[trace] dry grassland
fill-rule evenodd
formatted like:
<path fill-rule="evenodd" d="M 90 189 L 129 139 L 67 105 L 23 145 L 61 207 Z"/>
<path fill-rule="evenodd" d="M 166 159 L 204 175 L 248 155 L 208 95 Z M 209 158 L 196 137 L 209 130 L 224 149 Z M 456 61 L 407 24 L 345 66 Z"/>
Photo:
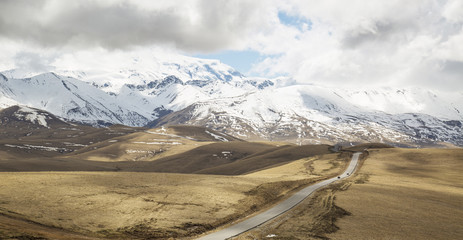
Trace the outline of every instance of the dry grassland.
<path fill-rule="evenodd" d="M 210 223 L 234 213 L 237 203 L 245 197 L 245 193 L 263 182 L 257 179 L 237 178 L 218 176 L 210 176 L 152 173 L 50 173 L 1 173 L 0 194 L 0 210 L 4 213 L 20 216 L 39 223 L 58 227 L 78 232 L 87 233 L 92 232 L 106 234 L 118 231 L 122 232 L 126 231 L 130 232 L 132 227 L 144 227 L 161 232 L 176 231 L 185 223 L 191 222 L 200 223 Z"/>
<path fill-rule="evenodd" d="M 282 218 L 256 230 L 243 235 L 236 239 L 264 238 L 270 234 L 278 235 L 272 239 L 463 239 L 463 162 L 463 149 L 381 149 L 371 150 L 369 156 L 358 173 L 354 177 L 333 185 L 317 193 L 293 211 Z"/>
<path fill-rule="evenodd" d="M 338 226 L 342 229 L 329 237 L 333 239 L 463 239 L 463 149 L 426 149 L 420 150 L 391 149 L 372 152 L 361 171 L 370 176 L 366 184 L 354 185 L 347 191 L 337 194 L 337 205 L 351 212 L 352 216 L 340 220 Z"/>
<path fill-rule="evenodd" d="M 109 162 L 128 161 L 150 161 L 169 156 L 185 152 L 200 146 L 212 143 L 212 141 L 194 141 L 185 137 L 176 135 L 177 134 L 172 128 L 166 128 L 164 132 L 159 129 L 154 129 L 144 132 L 140 132 L 110 139 L 90 146 L 77 151 L 69 156 L 68 158 L 76 158 L 84 160 Z"/>
<path fill-rule="evenodd" d="M 345 167 L 346 161 L 347 158 L 338 157 L 338 154 L 325 154 L 306 159 L 300 159 L 278 167 L 271 168 L 248 174 L 245 176 L 272 179 L 298 180 L 307 179 L 331 176 L 336 175 L 341 169 Z"/>
<path fill-rule="evenodd" d="M 12 226 L 6 227 L 5 216 L 28 221 L 23 224 L 39 223 L 48 226 L 53 226 L 64 230 L 63 237 L 68 236 L 65 231 L 71 231 L 95 237 L 132 238 L 161 238 L 191 236 L 211 229 L 258 210 L 260 206 L 266 207 L 272 202 L 281 200 L 286 193 L 310 181 L 301 179 L 318 179 L 326 174 L 334 174 L 344 166 L 346 159 L 337 159 L 335 153 L 324 157 L 307 159 L 242 176 L 230 176 L 154 173 L 94 172 L 80 172 L 0 173 L 0 236 L 10 237 L 24 230 L 24 226 L 18 226 L 16 230 Z M 33 232 L 27 232 L 27 236 L 47 237 L 46 233 Z"/>

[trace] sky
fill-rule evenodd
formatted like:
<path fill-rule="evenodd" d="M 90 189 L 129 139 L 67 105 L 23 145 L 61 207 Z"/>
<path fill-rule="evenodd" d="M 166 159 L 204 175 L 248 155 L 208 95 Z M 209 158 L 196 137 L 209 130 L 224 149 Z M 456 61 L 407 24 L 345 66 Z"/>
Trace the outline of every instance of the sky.
<path fill-rule="evenodd" d="M 224 63 L 231 66 L 235 69 L 244 74 L 248 76 L 260 76 L 259 73 L 251 73 L 252 67 L 257 64 L 265 58 L 258 51 L 250 50 L 223 50 L 215 53 L 195 54 L 192 56 L 195 57 L 207 59 L 217 59 Z"/>
<path fill-rule="evenodd" d="M 194 57 L 218 59 L 247 75 L 271 78 L 281 76 L 287 76 L 300 84 L 315 84 L 331 86 L 366 87 L 417 87 L 462 92 L 463 86 L 463 0 L 347 0 L 343 1 L 325 0 L 166 0 L 84 0 L 72 1 L 50 0 L 0 0 L 1 11 L 0 18 L 0 71 L 15 68 L 44 69 L 63 54 L 93 53 L 138 51 L 155 47 Z"/>

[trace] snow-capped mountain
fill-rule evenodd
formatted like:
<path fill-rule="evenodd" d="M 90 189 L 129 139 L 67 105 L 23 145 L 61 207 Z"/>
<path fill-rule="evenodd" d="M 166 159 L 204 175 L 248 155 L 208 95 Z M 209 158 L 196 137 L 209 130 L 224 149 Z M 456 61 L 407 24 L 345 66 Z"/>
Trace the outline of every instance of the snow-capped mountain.
<path fill-rule="evenodd" d="M 72 65 L 65 58 L 52 66 L 53 72 L 30 72 L 22 70 L 3 71 L 0 76 L 0 107 L 20 105 L 43 109 L 63 118 L 92 124 L 115 123 L 135 126 L 171 124 L 187 124 L 202 125 L 243 138 L 256 138 L 293 140 L 301 143 L 334 142 L 361 142 L 365 141 L 398 142 L 405 144 L 431 144 L 442 142 L 463 146 L 462 126 L 463 120 L 463 92 L 451 94 L 421 89 L 340 89 L 311 85 L 294 85 L 289 81 L 248 78 L 226 65 L 216 60 L 207 60 L 177 55 L 153 56 L 147 53 L 118 59 L 91 59 L 84 65 Z"/>
<path fill-rule="evenodd" d="M 179 112 L 169 114 L 153 122 L 149 126 L 156 126 L 164 124 L 189 124 L 206 126 L 245 138 L 255 138 L 294 140 L 301 143 L 363 142 L 368 141 L 410 144 L 432 144 L 439 141 L 449 142 L 458 145 L 463 145 L 462 129 L 463 117 L 461 113 L 463 99 L 462 95 L 448 96 L 439 96 L 435 93 L 419 89 L 394 91 L 388 89 L 364 91 L 351 91 L 343 89 L 336 89 L 305 85 L 294 85 L 292 86 L 269 89 L 237 97 L 211 100 L 194 104 Z M 386 112 L 383 107 L 397 107 Z M 355 103 L 357 99 L 366 100 Z"/>
<path fill-rule="evenodd" d="M 131 125 L 137 125 L 141 122 L 147 121 L 147 118 L 132 110 L 129 110 L 128 106 L 122 102 L 116 100 L 116 98 L 91 85 L 73 78 L 60 76 L 53 73 L 45 73 L 30 78 L 18 79 L 9 79 L 0 74 L 0 92 L 2 96 L 2 105 L 7 106 L 13 103 L 43 109 L 63 118 L 90 123 L 95 123 L 99 121 L 105 122 L 120 123 Z"/>
<path fill-rule="evenodd" d="M 236 96 L 272 86 L 273 82 L 262 79 L 248 79 L 229 66 L 221 63 L 217 60 L 206 60 L 180 56 L 166 55 L 172 62 L 162 62 L 156 57 L 133 58 L 125 64 L 118 63 L 106 65 L 96 64 L 83 66 L 83 70 L 77 70 L 75 66 L 61 70 L 56 66 L 50 67 L 57 71 L 39 73 L 16 69 L 0 72 L 0 106 L 6 107 L 19 104 L 46 110 L 56 115 L 67 119 L 94 124 L 103 122 L 124 124 L 134 126 L 142 126 L 155 119 L 165 114 L 182 109 L 196 102 L 219 98 Z M 101 59 L 97 62 L 105 62 Z"/>
<path fill-rule="evenodd" d="M 135 51 L 122 54 L 111 52 L 102 52 L 99 57 L 82 55 L 63 56 L 59 58 L 49 66 L 47 71 L 31 71 L 27 69 L 14 69 L 2 72 L 7 78 L 19 79 L 24 78 L 30 78 L 45 72 L 52 72 L 58 75 L 70 77 L 89 83 L 109 93 L 118 94 L 122 91 L 125 85 L 146 85 L 153 81 L 165 79 L 170 76 L 174 76 L 182 82 L 192 81 L 192 80 L 229 82 L 244 81 L 245 79 L 243 75 L 231 67 L 217 60 L 207 59 L 200 59 L 167 52 L 160 49 L 153 49 L 150 51 Z"/>

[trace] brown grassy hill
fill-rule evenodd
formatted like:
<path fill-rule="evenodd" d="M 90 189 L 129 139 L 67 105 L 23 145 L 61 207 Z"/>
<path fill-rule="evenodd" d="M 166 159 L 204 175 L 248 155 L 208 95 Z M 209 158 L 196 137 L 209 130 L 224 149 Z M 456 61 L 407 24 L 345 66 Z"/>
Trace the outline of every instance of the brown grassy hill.
<path fill-rule="evenodd" d="M 253 238 L 263 239 L 270 234 L 275 234 L 280 239 L 357 239 L 361 240 L 378 239 L 463 239 L 463 174 L 463 149 L 417 149 L 384 148 L 370 150 L 367 158 L 363 160 L 361 168 L 350 178 L 341 181 L 319 191 L 289 213 L 286 217 L 271 223 L 264 227 L 249 233 Z M 248 239 L 245 234 L 236 238 L 238 240 Z"/>
<path fill-rule="evenodd" d="M 35 111 L 34 113 L 23 112 L 19 106 L 14 106 L 0 110 L 0 150 L 6 154 L 0 155 L 0 160 L 19 158 L 20 159 L 26 158 L 49 157 L 61 156 L 68 153 L 78 150 L 90 145 L 115 137 L 143 130 L 143 128 L 137 128 L 118 125 L 112 126 L 108 128 L 95 128 L 90 126 L 74 123 L 70 123 L 63 120 L 46 111 L 30 108 L 26 108 Z M 40 115 L 41 122 L 34 119 L 33 115 Z"/>
<path fill-rule="evenodd" d="M 107 141 L 100 141 L 69 154 L 69 157 L 86 160 L 110 162 L 139 161 L 152 161 L 172 155 L 182 153 L 203 145 L 209 144 L 213 142 L 223 142 L 244 141 L 225 134 L 202 127 L 190 126 L 172 126 L 170 127 L 163 127 L 155 129 L 151 129 L 121 136 L 116 135 L 111 139 Z M 124 129 L 124 125 L 117 128 Z"/>
<path fill-rule="evenodd" d="M 58 157 L 32 157 L 28 156 L 24 157 L 18 157 L 19 153 L 16 155 L 4 155 L 10 153 L 0 150 L 0 172 L 31 172 L 54 171 L 71 171 L 75 172 L 80 171 L 118 171 L 119 169 L 117 165 L 113 164 L 109 164 L 102 162 L 88 161 L 84 160 L 72 159 L 62 159 Z"/>
<path fill-rule="evenodd" d="M 321 158 L 308 158 L 289 164 L 243 176 L 231 176 L 165 173 L 101 172 L 29 172 L 0 173 L 0 239 L 141 239 L 195 239 L 198 234 L 246 216 L 281 200 L 289 192 L 303 185 L 342 170 L 344 159 L 337 158 L 337 154 L 328 154 Z"/>
<path fill-rule="evenodd" d="M 196 172 L 196 173 L 207 174 L 236 175 L 243 174 L 277 165 L 312 156 L 332 153 L 329 145 L 314 145 L 292 146 L 287 145 L 263 151 L 242 159 L 215 167 L 210 167 Z"/>
<path fill-rule="evenodd" d="M 172 126 L 168 126 L 167 128 L 174 130 L 174 132 L 178 135 L 182 136 L 189 137 L 196 140 L 197 141 L 244 141 L 242 140 L 237 138 L 224 133 L 223 133 L 209 129 L 205 127 L 196 126 L 182 125 L 174 125 Z"/>
<path fill-rule="evenodd" d="M 225 143 L 215 143 L 199 147 L 189 151 L 164 158 L 151 162 L 146 162 L 137 166 L 131 170 L 142 171 L 167 172 L 176 173 L 190 173 L 207 174 L 230 175 L 239 175 L 243 174 L 303 158 L 322 154 L 331 153 L 329 145 L 315 145 L 293 146 L 287 145 L 279 147 L 275 147 L 267 144 L 251 142 L 229 142 Z"/>
<path fill-rule="evenodd" d="M 203 127 L 178 125 L 150 129 L 138 128 L 116 125 L 105 128 L 96 128 L 89 126 L 65 122 L 49 113 L 36 109 L 36 111 L 47 116 L 48 126 L 16 118 L 17 113 L 20 107 L 14 107 L 0 111 L 2 137 L 0 141 L 0 171 L 125 171 L 148 172 L 195 173 L 238 175 L 266 168 L 275 165 L 314 155 L 328 153 L 329 146 L 288 146 L 279 147 L 274 143 L 247 142 L 229 135 Z"/>
<path fill-rule="evenodd" d="M 360 144 L 350 147 L 343 148 L 343 150 L 351 151 L 355 151 L 355 152 L 359 151 L 363 151 L 366 149 L 370 149 L 387 148 L 393 148 L 393 146 L 387 144 L 381 143 L 363 143 L 365 144 Z"/>
<path fill-rule="evenodd" d="M 6 127 L 19 128 L 15 130 L 26 131 L 29 129 L 46 128 L 46 126 L 40 124 L 37 120 L 32 117 L 32 113 L 24 112 L 20 106 L 12 106 L 4 109 L 0 109 L 0 125 L 6 129 L 9 129 Z M 33 108 L 27 108 L 27 109 L 35 111 L 38 115 L 42 115 L 48 126 L 58 127 L 69 126 L 72 124 L 67 123 L 48 112 L 41 110 Z M 28 117 L 29 113 L 31 116 Z"/>
<path fill-rule="evenodd" d="M 201 170 L 226 164 L 231 163 L 256 153 L 270 150 L 274 148 L 274 146 L 262 143 L 244 142 L 237 141 L 233 142 L 214 143 L 198 147 L 189 151 L 153 161 L 142 163 L 134 168 L 140 171 L 144 171 L 147 170 L 155 172 L 186 173 L 195 173 Z"/>
<path fill-rule="evenodd" d="M 355 184 L 347 191 L 340 192 L 336 197 L 338 205 L 353 214 L 348 217 L 340 219 L 339 224 L 340 231 L 328 236 L 331 239 L 454 239 L 463 239 L 463 204 L 463 149 L 378 149 L 371 152 L 360 171 L 360 174 L 369 174 L 364 184 Z M 370 222 L 366 219 L 375 219 Z"/>
<path fill-rule="evenodd" d="M 114 162 L 102 161 L 94 161 L 81 159 L 75 156 L 69 157 L 17 157 L 12 160 L 0 161 L 0 172 L 29 171 L 113 171 L 136 172 L 154 172 L 210 174 L 223 175 L 240 175 L 276 166 L 296 160 L 316 155 L 331 153 L 329 145 L 316 145 L 294 146 L 289 145 L 278 147 L 269 144 L 261 143 L 233 141 L 235 142 L 213 143 L 197 147 L 191 150 L 169 156 L 152 161 L 118 161 Z M 6 154 L 10 153 L 0 151 L 1 159 L 5 158 Z"/>

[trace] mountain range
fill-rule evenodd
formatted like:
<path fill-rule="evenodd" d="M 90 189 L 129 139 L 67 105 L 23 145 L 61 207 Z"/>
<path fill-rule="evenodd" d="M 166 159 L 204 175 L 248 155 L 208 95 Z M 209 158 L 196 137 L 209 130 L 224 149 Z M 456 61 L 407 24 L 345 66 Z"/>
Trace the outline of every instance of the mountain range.
<path fill-rule="evenodd" d="M 220 61 L 194 58 L 180 55 L 156 56 L 147 54 L 142 56 L 131 56 L 119 64 L 109 63 L 84 66 L 56 65 L 41 71 L 30 71 L 21 68 L 0 72 L 0 109 L 17 105 L 45 111 L 64 120 L 99 126 L 107 126 L 113 124 L 154 127 L 164 125 L 183 124 L 203 126 L 227 133 L 240 138 L 293 141 L 300 144 L 327 143 L 380 142 L 413 147 L 444 144 L 463 146 L 463 92 L 450 93 L 418 88 L 337 88 L 306 84 L 297 84 L 289 78 L 264 79 L 247 77 Z"/>

